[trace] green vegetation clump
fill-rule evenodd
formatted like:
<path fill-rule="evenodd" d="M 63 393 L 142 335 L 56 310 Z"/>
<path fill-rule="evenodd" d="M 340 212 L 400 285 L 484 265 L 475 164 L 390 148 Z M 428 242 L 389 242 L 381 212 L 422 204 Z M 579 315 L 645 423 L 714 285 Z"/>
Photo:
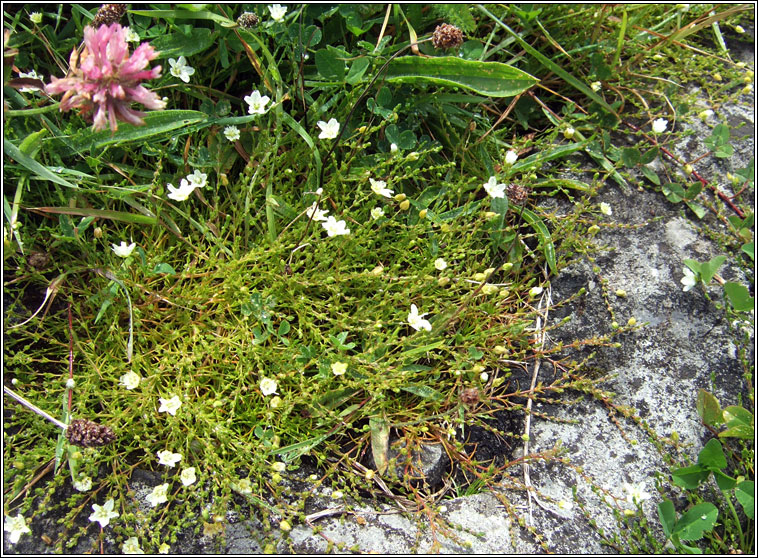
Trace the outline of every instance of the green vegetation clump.
<path fill-rule="evenodd" d="M 528 421 L 535 401 L 572 405 L 578 393 L 609 402 L 587 361 L 561 363 L 549 385 L 532 381 L 529 363 L 561 357 L 545 340 L 547 309 L 583 296 L 552 302 L 549 282 L 563 267 L 598 251 L 592 239 L 607 208 L 591 200 L 602 187 L 653 187 L 702 218 L 706 205 L 702 183 L 660 179 L 646 164 L 667 159 L 663 134 L 693 112 L 674 93 L 670 79 L 647 79 L 653 65 L 695 75 L 710 55 L 680 57 L 681 50 L 707 49 L 701 36 L 746 17 L 743 6 L 728 6 L 710 16 L 704 6 L 497 7 L 368 5 L 238 6 L 182 5 L 168 10 L 136 5 L 124 12 L 72 4 L 34 11 L 20 6 L 5 9 L 4 365 L 7 389 L 4 437 L 4 507 L 13 543 L 45 517 L 61 518 L 47 534 L 56 552 L 71 552 L 96 522 L 115 536 L 115 550 L 166 551 L 184 535 L 223 535 L 227 512 L 256 509 L 261 547 L 268 552 L 298 522 L 311 489 L 293 490 L 303 466 L 319 472 L 313 481 L 353 498 L 385 498 L 438 520 L 439 500 L 496 486 L 526 491 L 521 467 L 531 459 L 568 463 L 561 449 L 520 458 L 511 449 L 528 443 Z M 444 484 L 429 485 L 414 458 L 427 445 L 440 445 L 451 463 Z M 752 256 L 752 219 L 738 195 L 731 203 L 742 208 L 720 245 Z M 114 432 L 116 441 L 82 447 L 71 442 L 73 419 L 87 419 Z M 709 95 L 733 99 L 745 88 L 744 70 L 731 63 Z M 747 285 L 725 282 L 725 309 L 737 317 L 752 303 Z M 117 43 L 145 60 L 138 69 L 114 65 L 107 79 L 92 69 L 115 61 Z M 601 337 L 576 340 L 570 347 L 614 346 L 616 337 L 640 326 L 630 322 Z M 502 452 L 496 460 L 478 455 L 472 431 L 499 441 Z M 430 36 L 443 21 L 459 26 L 463 43 L 434 42 Z M 692 283 L 709 284 L 718 269 L 691 261 Z M 13 393 L 60 420 L 59 425 L 10 403 Z M 718 129 L 706 145 L 727 158 L 730 132 Z M 633 144 L 614 145 L 621 122 L 631 123 Z M 137 474 L 149 479 L 152 492 L 137 494 L 131 485 Z M 673 520 L 663 526 L 680 539 L 685 527 Z M 556 200 L 570 202 L 571 212 L 553 213 Z M 741 456 L 752 476 L 752 447 Z M 743 168 L 745 192 L 754 188 Z M 505 504 L 516 526 L 519 512 Z M 740 547 L 752 544 L 740 529 Z"/>

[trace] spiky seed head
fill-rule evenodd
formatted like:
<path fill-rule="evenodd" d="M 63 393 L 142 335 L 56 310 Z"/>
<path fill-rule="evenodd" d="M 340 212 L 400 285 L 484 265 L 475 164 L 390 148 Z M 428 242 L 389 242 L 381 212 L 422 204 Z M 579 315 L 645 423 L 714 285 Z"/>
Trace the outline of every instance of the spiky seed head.
<path fill-rule="evenodd" d="M 247 29 L 251 29 L 256 26 L 259 22 L 259 17 L 255 14 L 251 12 L 244 12 L 237 18 L 236 23 L 240 26 Z"/>
<path fill-rule="evenodd" d="M 448 49 L 460 47 L 463 42 L 463 33 L 459 28 L 453 25 L 445 23 L 442 23 L 436 27 L 432 37 L 432 43 L 435 48 L 441 48 Z"/>
<path fill-rule="evenodd" d="M 91 25 L 96 28 L 102 25 L 109 25 L 118 22 L 125 13 L 127 9 L 127 4 L 103 4 L 99 9 L 94 18 Z"/>
<path fill-rule="evenodd" d="M 529 196 L 529 189 L 522 185 L 513 183 L 515 184 L 508 184 L 506 188 L 508 199 L 510 202 L 516 205 L 520 205 L 524 204 L 527 200 Z"/>
<path fill-rule="evenodd" d="M 114 441 L 116 437 L 114 433 L 110 427 L 98 424 L 87 419 L 75 419 L 71 421 L 66 430 L 66 439 L 73 445 L 84 447 L 98 447 L 106 445 Z"/>

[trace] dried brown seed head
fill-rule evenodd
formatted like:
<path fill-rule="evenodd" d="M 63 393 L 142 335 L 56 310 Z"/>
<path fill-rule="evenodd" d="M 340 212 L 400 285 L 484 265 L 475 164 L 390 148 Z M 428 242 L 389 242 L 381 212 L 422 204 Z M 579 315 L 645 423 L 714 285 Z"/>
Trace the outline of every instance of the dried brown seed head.
<path fill-rule="evenodd" d="M 513 183 L 515 184 L 509 184 L 506 188 L 508 199 L 510 202 L 516 205 L 522 205 L 528 200 L 529 194 L 529 189 L 522 185 Z"/>
<path fill-rule="evenodd" d="M 437 26 L 432 36 L 432 43 L 435 48 L 442 48 L 447 49 L 460 47 L 463 42 L 463 33 L 459 28 L 450 24 L 444 23 Z"/>
<path fill-rule="evenodd" d="M 91 24 L 92 26 L 96 28 L 102 25 L 109 25 L 118 22 L 125 13 L 127 9 L 127 4 L 103 4 L 96 14 Z"/>
<path fill-rule="evenodd" d="M 256 26 L 259 22 L 259 17 L 255 14 L 251 12 L 244 12 L 237 18 L 236 23 L 240 26 L 247 29 L 251 29 Z"/>
<path fill-rule="evenodd" d="M 87 419 L 75 419 L 71 421 L 66 430 L 66 439 L 73 445 L 84 447 L 98 447 L 106 445 L 114 441 L 116 437 L 114 433 L 110 427 L 98 424 Z"/>
<path fill-rule="evenodd" d="M 479 402 L 480 396 L 479 389 L 475 387 L 467 388 L 462 390 L 460 397 L 461 402 L 465 405 L 472 406 Z"/>

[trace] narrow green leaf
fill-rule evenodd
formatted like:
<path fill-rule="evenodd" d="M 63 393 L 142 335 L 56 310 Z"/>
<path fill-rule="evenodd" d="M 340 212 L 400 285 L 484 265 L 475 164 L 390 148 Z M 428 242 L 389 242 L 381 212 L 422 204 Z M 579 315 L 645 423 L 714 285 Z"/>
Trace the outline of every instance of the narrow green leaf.
<path fill-rule="evenodd" d="M 566 145 L 562 145 L 546 150 L 539 150 L 535 153 L 515 163 L 512 168 L 513 171 L 525 171 L 531 167 L 536 165 L 538 167 L 544 163 L 554 160 L 564 158 L 576 152 L 584 150 L 587 146 L 589 142 L 587 140 L 570 143 Z"/>
<path fill-rule="evenodd" d="M 72 183 L 62 178 L 38 162 L 26 155 L 16 146 L 10 141 L 6 139 L 3 142 L 4 153 L 9 157 L 13 159 L 22 166 L 33 173 L 39 178 L 53 182 L 69 188 L 78 188 L 78 185 Z"/>
<path fill-rule="evenodd" d="M 89 128 L 78 133 L 72 139 L 72 146 L 77 151 L 84 151 L 98 149 L 114 144 L 140 141 L 172 132 L 176 130 L 208 119 L 207 115 L 199 111 L 187 110 L 165 110 L 149 112 L 143 118 L 145 125 L 137 126 L 125 123 L 121 123 L 118 130 L 114 133 L 109 130 L 94 132 Z"/>
<path fill-rule="evenodd" d="M 416 83 L 429 83 L 440 85 L 461 87 L 489 97 L 511 97 L 523 92 L 539 81 L 529 74 L 510 66 L 497 62 L 485 62 L 461 59 L 456 57 L 421 58 L 416 56 L 399 57 L 388 64 L 386 72 L 386 81 L 391 82 Z"/>
<path fill-rule="evenodd" d="M 574 137 L 577 141 L 588 142 L 584 144 L 585 152 L 601 166 L 621 188 L 622 191 L 626 193 L 630 191 L 628 183 L 615 168 L 613 164 L 604 154 L 600 148 L 598 143 L 585 138 L 580 132 L 576 131 Z M 543 107 L 543 112 L 550 121 L 557 126 L 562 122 L 550 112 Z"/>
<path fill-rule="evenodd" d="M 566 71 L 559 65 L 542 54 L 533 47 L 518 34 L 492 14 L 487 9 L 480 5 L 476 5 L 479 9 L 514 37 L 515 40 L 531 55 L 550 71 L 557 75 L 591 99 L 600 106 L 618 119 L 619 117 L 615 110 L 600 96 L 587 85 Z"/>
<path fill-rule="evenodd" d="M 26 155 L 34 158 L 42 143 L 42 139 L 48 134 L 48 130 L 43 128 L 26 136 L 19 146 L 20 151 Z"/>
<path fill-rule="evenodd" d="M 658 504 L 658 515 L 665 535 L 668 539 L 673 532 L 676 522 L 676 512 L 673 503 L 669 500 L 664 500 Z"/>
<path fill-rule="evenodd" d="M 442 394 L 436 390 L 428 386 L 421 386 L 411 385 L 400 388 L 407 392 L 420 397 L 426 399 L 434 401 L 438 401 L 444 398 Z"/>
<path fill-rule="evenodd" d="M 91 208 L 48 207 L 38 207 L 33 209 L 37 211 L 48 213 L 68 215 L 89 216 L 108 219 L 136 224 L 141 224 L 154 225 L 159 222 L 157 218 L 149 216 L 117 211 L 107 210 L 102 210 Z"/>
<path fill-rule="evenodd" d="M 707 502 L 696 505 L 682 515 L 675 525 L 674 533 L 682 540 L 691 541 L 700 539 L 706 531 L 712 530 L 718 516 L 718 509 L 712 504 Z"/>
<path fill-rule="evenodd" d="M 317 174 L 320 173 L 322 164 L 319 152 L 313 140 L 306 130 L 286 112 L 281 113 L 282 121 L 293 129 L 307 144 L 314 156 L 315 168 Z"/>
<path fill-rule="evenodd" d="M 144 16 L 152 18 L 177 19 L 195 19 L 215 21 L 225 27 L 236 27 L 237 25 L 234 21 L 213 12 L 202 10 L 195 11 L 178 9 L 168 10 L 163 10 L 158 9 L 154 10 L 128 10 L 131 14 Z"/>
<path fill-rule="evenodd" d="M 269 453 L 272 453 L 284 456 L 286 461 L 290 461 L 308 452 L 312 449 L 316 447 L 322 442 L 328 438 L 330 434 L 327 433 L 316 437 L 281 448 L 269 450 Z"/>
<path fill-rule="evenodd" d="M 369 417 L 369 424 L 371 435 L 371 446 L 374 463 L 379 474 L 381 475 L 386 471 L 388 463 L 389 436 L 390 430 L 389 424 L 384 418 L 376 417 Z"/>
<path fill-rule="evenodd" d="M 188 35 L 178 32 L 171 33 L 166 35 L 159 35 L 151 40 L 151 45 L 158 53 L 158 58 L 166 59 L 171 58 L 177 58 L 182 55 L 186 57 L 202 52 L 215 44 L 217 39 L 210 29 L 197 27 L 193 27 Z"/>
<path fill-rule="evenodd" d="M 520 211 L 525 220 L 535 229 L 540 240 L 540 244 L 542 248 L 547 263 L 551 271 L 554 275 L 558 274 L 556 259 L 555 248 L 551 236 L 547 227 L 541 219 L 529 209 L 523 208 Z"/>

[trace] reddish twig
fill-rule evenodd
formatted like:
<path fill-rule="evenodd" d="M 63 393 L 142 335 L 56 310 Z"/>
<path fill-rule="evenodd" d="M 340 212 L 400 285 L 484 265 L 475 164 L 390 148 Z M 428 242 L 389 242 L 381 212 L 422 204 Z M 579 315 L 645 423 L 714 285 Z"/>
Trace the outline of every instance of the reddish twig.
<path fill-rule="evenodd" d="M 692 171 L 692 176 L 699 180 L 704 187 L 707 187 L 716 195 L 740 217 L 744 219 L 744 212 L 733 203 L 731 199 L 718 189 L 715 185 L 711 185 L 701 176 L 696 171 Z M 681 164 L 677 157 L 664 147 L 660 145 L 658 145 L 662 152 L 668 156 L 672 160 L 678 164 Z M 641 130 L 636 126 L 628 122 L 622 121 L 635 132 L 640 132 Z M 648 141 L 654 142 L 645 136 Z"/>

